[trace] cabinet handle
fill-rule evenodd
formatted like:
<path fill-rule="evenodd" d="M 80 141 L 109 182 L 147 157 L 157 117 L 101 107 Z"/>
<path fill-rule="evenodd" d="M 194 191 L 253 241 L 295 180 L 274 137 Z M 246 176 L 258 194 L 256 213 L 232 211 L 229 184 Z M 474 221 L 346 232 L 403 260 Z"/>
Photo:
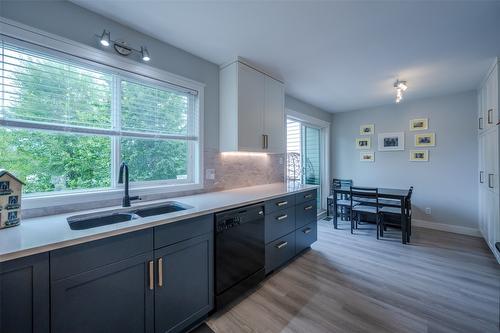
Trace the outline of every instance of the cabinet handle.
<path fill-rule="evenodd" d="M 269 147 L 269 138 L 267 134 L 265 136 L 265 149 L 268 149 Z"/>
<path fill-rule="evenodd" d="M 262 136 L 262 148 L 265 149 L 266 149 L 266 136 L 264 133 Z"/>
<path fill-rule="evenodd" d="M 479 122 L 478 127 L 481 131 L 483 128 L 483 117 L 480 117 L 478 121 Z"/>
<path fill-rule="evenodd" d="M 280 207 L 288 204 L 288 201 L 283 201 L 276 203 L 276 205 Z"/>
<path fill-rule="evenodd" d="M 281 243 L 276 246 L 276 248 L 280 249 L 286 247 L 288 244 L 289 243 L 285 241 Z"/>
<path fill-rule="evenodd" d="M 163 287 L 163 260 L 164 259 L 160 258 L 158 260 L 158 285 L 159 287 Z"/>
<path fill-rule="evenodd" d="M 484 183 L 484 171 L 480 171 L 480 175 L 479 179 L 480 183 Z"/>
<path fill-rule="evenodd" d="M 154 289 L 154 263 L 153 261 L 149 261 L 148 266 L 149 264 L 149 289 L 152 290 Z"/>
<path fill-rule="evenodd" d="M 279 221 L 280 221 L 285 219 L 289 216 L 286 214 L 279 216 L 275 219 Z"/>
<path fill-rule="evenodd" d="M 488 174 L 488 187 L 493 189 L 494 187 L 492 183 L 493 183 L 493 174 Z"/>
<path fill-rule="evenodd" d="M 312 209 L 313 207 L 314 206 L 310 205 L 306 207 L 304 207 L 305 212 L 306 211 Z"/>
<path fill-rule="evenodd" d="M 312 229 L 310 228 L 305 228 L 307 229 L 303 230 L 304 235 L 305 234 L 309 234 L 310 233 Z"/>
<path fill-rule="evenodd" d="M 311 194 L 306 194 L 308 195 L 304 195 L 304 198 L 308 199 L 313 197 L 313 195 Z"/>
<path fill-rule="evenodd" d="M 493 110 L 494 109 L 489 109 L 487 112 L 487 120 L 488 124 L 493 124 L 492 114 Z"/>

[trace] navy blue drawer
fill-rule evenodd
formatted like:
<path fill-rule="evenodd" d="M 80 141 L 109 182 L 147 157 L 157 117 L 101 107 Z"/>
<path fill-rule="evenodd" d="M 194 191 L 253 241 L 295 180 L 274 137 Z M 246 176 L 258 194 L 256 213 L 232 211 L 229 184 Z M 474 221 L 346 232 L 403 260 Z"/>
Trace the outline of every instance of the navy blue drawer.
<path fill-rule="evenodd" d="M 51 281 L 57 280 L 87 271 L 150 251 L 153 249 L 153 228 L 147 229 L 120 235 L 69 247 L 51 251 L 50 256 Z"/>
<path fill-rule="evenodd" d="M 214 216 L 212 214 L 202 216 L 162 225 L 154 228 L 154 248 L 157 249 L 185 240 L 192 238 L 208 233 L 213 232 L 214 222 Z"/>
<path fill-rule="evenodd" d="M 266 245 L 266 264 L 265 262 L 266 270 L 266 274 L 278 268 L 295 256 L 295 232 L 291 232 L 291 233 L 285 236 Z"/>
<path fill-rule="evenodd" d="M 297 203 L 295 213 L 296 211 L 296 228 L 299 228 L 305 225 L 315 221 L 317 220 L 317 204 L 315 198 L 314 200 L 305 202 L 300 204 L 298 204 Z"/>
<path fill-rule="evenodd" d="M 295 203 L 298 204 L 306 202 L 312 200 L 316 200 L 317 196 L 317 191 L 316 189 L 308 191 L 299 193 L 295 195 Z"/>
<path fill-rule="evenodd" d="M 289 208 L 284 210 L 277 211 L 265 216 L 265 242 L 268 243 L 289 233 L 295 230 L 295 210 L 293 206 Z"/>
<path fill-rule="evenodd" d="M 296 244 L 296 254 L 304 250 L 317 240 L 317 222 L 315 221 L 300 228 L 296 230 L 295 234 Z"/>
<path fill-rule="evenodd" d="M 291 194 L 293 195 L 284 196 L 276 199 L 270 200 L 265 202 L 265 214 L 270 214 L 275 212 L 279 210 L 286 209 L 295 205 L 295 195 Z"/>

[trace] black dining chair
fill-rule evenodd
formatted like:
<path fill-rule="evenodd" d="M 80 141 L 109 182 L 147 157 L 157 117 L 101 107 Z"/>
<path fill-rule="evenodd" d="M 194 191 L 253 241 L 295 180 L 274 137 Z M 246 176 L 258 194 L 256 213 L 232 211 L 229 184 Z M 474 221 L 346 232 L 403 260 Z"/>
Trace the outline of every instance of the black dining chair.
<path fill-rule="evenodd" d="M 375 217 L 377 229 L 377 240 L 379 237 L 379 197 L 378 188 L 362 187 L 356 187 L 350 186 L 350 200 L 351 204 L 350 208 L 351 234 L 353 233 L 353 229 L 357 229 L 360 219 L 361 215 L 371 215 Z"/>
<path fill-rule="evenodd" d="M 380 209 L 380 226 L 381 224 L 380 232 L 380 236 L 383 237 L 383 233 L 387 230 L 387 226 L 394 226 L 401 227 L 401 209 L 400 204 L 397 206 L 386 206 L 382 205 Z M 413 191 L 413 185 L 409 189 L 407 199 L 406 197 L 405 203 L 404 212 L 406 216 L 407 226 L 407 233 L 406 237 L 408 242 L 410 242 L 411 232 L 411 222 L 412 214 L 411 199 Z"/>
<path fill-rule="evenodd" d="M 349 179 L 337 179 L 333 178 L 330 189 L 330 194 L 327 198 L 327 220 L 331 220 L 330 213 L 331 209 L 334 204 L 334 188 L 349 187 L 353 185 L 353 181 Z M 333 214 L 336 214 L 341 217 L 341 220 L 347 220 L 350 215 L 349 211 L 350 209 L 351 203 L 349 199 L 349 195 L 345 194 L 338 194 L 336 199 L 337 201 L 337 206 L 338 212 L 333 212 Z"/>

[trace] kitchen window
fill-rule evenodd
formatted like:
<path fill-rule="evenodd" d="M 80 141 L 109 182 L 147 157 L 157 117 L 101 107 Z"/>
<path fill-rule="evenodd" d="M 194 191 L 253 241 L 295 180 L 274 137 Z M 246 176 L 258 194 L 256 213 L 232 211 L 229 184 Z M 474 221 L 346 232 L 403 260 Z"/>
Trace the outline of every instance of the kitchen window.
<path fill-rule="evenodd" d="M 23 191 L 30 196 L 96 191 L 110 191 L 118 188 L 117 174 L 121 161 L 129 164 L 131 185 L 136 188 L 163 187 L 168 184 L 172 188 L 185 189 L 187 185 L 200 185 L 201 156 L 200 151 L 200 123 L 198 91 L 173 84 L 88 60 L 21 42 L 11 43 L 3 40 L 1 45 L 0 132 L 0 167 L 10 171 L 26 183 Z"/>

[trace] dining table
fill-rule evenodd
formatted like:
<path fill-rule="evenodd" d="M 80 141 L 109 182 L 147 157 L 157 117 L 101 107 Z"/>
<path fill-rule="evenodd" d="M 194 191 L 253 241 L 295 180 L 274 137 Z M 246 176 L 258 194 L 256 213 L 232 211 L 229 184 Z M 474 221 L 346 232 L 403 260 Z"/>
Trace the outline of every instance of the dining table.
<path fill-rule="evenodd" d="M 401 211 L 401 221 L 402 241 L 403 245 L 407 243 L 411 234 L 411 226 L 408 222 L 405 210 L 406 206 L 406 202 L 409 195 L 409 189 L 383 188 L 378 188 L 378 195 L 379 199 L 388 199 L 397 200 L 393 204 L 387 203 L 381 204 L 384 206 L 400 207 Z M 350 195 L 350 187 L 346 186 L 347 187 L 334 187 L 332 190 L 333 198 L 333 224 L 335 229 L 337 229 L 337 202 L 336 198 L 341 194 L 344 195 Z"/>

